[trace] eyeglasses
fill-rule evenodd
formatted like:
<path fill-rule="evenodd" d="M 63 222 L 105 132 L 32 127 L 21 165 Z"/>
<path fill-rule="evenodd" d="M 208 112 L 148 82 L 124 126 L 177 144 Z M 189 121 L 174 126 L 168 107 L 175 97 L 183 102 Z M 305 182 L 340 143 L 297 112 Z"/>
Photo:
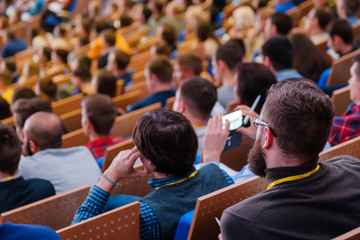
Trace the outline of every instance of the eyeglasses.
<path fill-rule="evenodd" d="M 267 123 L 263 121 L 258 118 L 254 117 L 253 122 L 256 127 L 260 126 L 264 126 L 269 128 L 274 137 L 277 137 L 277 135 L 274 131 Z"/>

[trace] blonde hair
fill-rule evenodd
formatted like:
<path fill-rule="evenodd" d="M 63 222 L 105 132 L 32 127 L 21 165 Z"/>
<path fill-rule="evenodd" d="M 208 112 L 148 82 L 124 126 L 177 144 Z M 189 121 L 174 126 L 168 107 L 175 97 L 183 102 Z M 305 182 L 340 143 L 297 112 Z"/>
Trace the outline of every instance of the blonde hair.
<path fill-rule="evenodd" d="M 239 30 L 244 30 L 251 27 L 254 27 L 255 23 L 255 14 L 252 8 L 248 6 L 242 6 L 238 8 L 233 12 L 233 16 L 235 20 L 235 22 L 234 27 Z"/>

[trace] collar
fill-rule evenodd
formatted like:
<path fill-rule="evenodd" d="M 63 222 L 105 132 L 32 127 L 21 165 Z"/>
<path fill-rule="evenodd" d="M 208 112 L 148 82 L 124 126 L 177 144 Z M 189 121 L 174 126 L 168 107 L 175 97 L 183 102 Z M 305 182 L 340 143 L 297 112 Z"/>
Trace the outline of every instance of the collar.
<path fill-rule="evenodd" d="M 0 182 L 6 182 L 17 179 L 20 177 L 20 174 L 15 174 L 17 175 L 13 175 L 13 176 L 0 179 Z"/>
<path fill-rule="evenodd" d="M 346 111 L 345 115 L 350 115 L 355 113 L 360 112 L 360 105 L 356 105 L 353 103 L 354 104 L 349 106 L 351 107 Z"/>
<path fill-rule="evenodd" d="M 286 76 L 291 74 L 295 71 L 293 69 L 289 68 L 281 70 L 276 73 L 277 75 Z"/>
<path fill-rule="evenodd" d="M 194 172 L 197 170 L 194 167 L 191 172 L 185 177 L 170 177 L 158 179 L 154 178 L 149 179 L 148 182 L 149 187 L 154 190 L 163 186 L 170 183 L 174 183 L 188 177 Z"/>
<path fill-rule="evenodd" d="M 101 138 L 95 140 L 91 142 L 91 145 L 103 145 L 104 143 L 108 143 L 113 144 L 113 139 L 109 134 L 108 136 Z"/>
<path fill-rule="evenodd" d="M 290 167 L 286 167 L 270 168 L 265 170 L 267 182 L 271 183 L 279 179 L 291 176 L 303 174 L 315 169 L 318 163 L 318 158 L 314 160 L 299 166 Z"/>

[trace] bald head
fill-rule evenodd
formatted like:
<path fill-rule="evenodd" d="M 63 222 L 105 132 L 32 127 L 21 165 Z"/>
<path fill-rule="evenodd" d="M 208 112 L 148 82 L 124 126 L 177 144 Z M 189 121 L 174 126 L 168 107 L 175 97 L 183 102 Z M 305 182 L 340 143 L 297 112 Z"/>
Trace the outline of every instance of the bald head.
<path fill-rule="evenodd" d="M 62 133 L 61 120 L 56 114 L 47 112 L 37 112 L 29 117 L 26 121 L 24 127 L 24 134 L 27 141 L 32 140 L 36 144 L 38 148 L 42 150 L 50 148 L 62 148 Z"/>

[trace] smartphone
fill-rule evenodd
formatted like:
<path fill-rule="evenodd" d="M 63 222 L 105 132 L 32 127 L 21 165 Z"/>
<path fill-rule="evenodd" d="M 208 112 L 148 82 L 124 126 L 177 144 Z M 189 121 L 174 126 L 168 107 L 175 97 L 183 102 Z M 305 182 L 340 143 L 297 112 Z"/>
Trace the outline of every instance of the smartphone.
<path fill-rule="evenodd" d="M 223 128 L 225 128 L 226 121 L 224 120 L 228 120 L 230 122 L 230 126 L 229 130 L 232 131 L 233 131 L 239 128 L 243 125 L 243 119 L 242 110 L 236 110 L 238 111 L 234 111 L 227 114 L 222 117 Z"/>

